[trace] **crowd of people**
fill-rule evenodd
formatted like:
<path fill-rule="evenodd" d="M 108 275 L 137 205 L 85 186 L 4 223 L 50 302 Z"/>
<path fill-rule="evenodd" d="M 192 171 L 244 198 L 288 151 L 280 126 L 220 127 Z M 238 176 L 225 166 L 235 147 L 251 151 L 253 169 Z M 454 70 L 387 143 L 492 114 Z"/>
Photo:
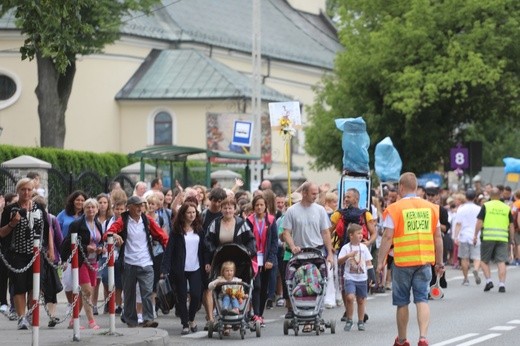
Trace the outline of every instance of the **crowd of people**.
<path fill-rule="evenodd" d="M 370 207 L 360 206 L 360 191 L 349 187 L 342 196 L 327 184 L 305 183 L 289 196 L 274 194 L 268 181 L 263 181 L 257 190 L 251 192 L 242 190 L 243 182 L 238 178 L 233 189 L 223 189 L 217 184 L 210 189 L 200 185 L 183 188 L 178 182 L 174 188 L 163 187 L 160 177 L 149 182 L 137 182 L 132 195 L 128 197 L 116 181 L 111 185 L 109 193 L 91 197 L 82 191 L 74 191 L 65 202 L 64 208 L 56 217 L 46 211 L 45 192 L 39 185 L 39 175 L 23 178 L 16 184 L 16 193 L 3 195 L 0 231 L 3 258 L 14 268 L 25 268 L 31 263 L 34 237 L 41 235 L 45 268 L 43 291 L 51 316 L 48 326 L 53 328 L 58 320 L 55 314 L 56 294 L 64 289 L 70 309 L 74 303 L 71 266 L 66 263 L 71 254 L 71 233 L 79 236 L 79 282 L 82 298 L 77 301 L 85 312 L 88 328 L 99 329 L 94 317 L 109 310 L 98 311 L 99 291 L 108 298 L 107 250 L 106 245 L 107 236 L 113 233 L 116 246 L 115 285 L 116 312 L 129 327 L 157 327 L 156 316 L 160 310 L 156 301 L 157 283 L 162 278 L 168 278 L 174 287 L 178 301 L 176 311 L 182 325 L 182 334 L 197 332 L 195 314 L 203 306 L 206 318 L 205 330 L 214 320 L 213 290 L 217 282 L 210 276 L 213 255 L 219 246 L 228 243 L 242 244 L 253 260 L 255 272 L 252 295 L 252 321 L 264 326 L 264 311 L 277 305 L 287 307 L 286 319 L 293 318 L 293 313 L 284 278 L 288 260 L 306 246 L 319 249 L 330 264 L 325 304 L 327 308 L 344 307 L 345 332 L 354 326 L 354 305 L 357 305 L 357 328 L 363 332 L 368 316 L 365 311 L 367 294 L 392 291 L 394 305 L 398 308 L 398 335 L 395 345 L 407 345 L 405 320 L 411 287 L 420 287 L 423 295 L 413 298 L 421 317 L 426 314 L 427 291 L 439 275 L 441 287 L 446 287 L 444 264 L 460 267 L 464 276 L 463 285 L 469 285 L 469 272 L 473 274 L 476 285 L 481 283 L 483 274 L 486 292 L 494 288 L 489 269 L 490 261 L 497 263 L 499 271 L 498 292 L 505 292 L 506 264 L 520 264 L 520 255 L 517 211 L 520 206 L 520 191 L 513 194 L 509 187 L 481 185 L 478 178 L 468 190 L 451 192 L 431 182 L 419 187 L 412 173 L 402 177 L 398 184 L 384 184 L 382 188 L 367 191 Z M 0 260 L 0 310 L 18 323 L 18 329 L 29 329 L 27 309 L 32 285 L 32 271 L 14 272 Z M 400 242 L 417 241 L 418 249 L 430 248 L 430 252 L 405 254 Z M 227 262 L 218 280 L 235 281 L 235 264 Z M 421 266 L 427 281 L 415 282 L 407 267 Z M 237 313 L 238 302 L 231 296 L 225 299 L 226 312 Z M 427 323 L 419 321 L 422 345 L 426 345 Z M 61 280 L 56 279 L 60 262 L 64 268 Z M 409 236 L 421 232 L 428 233 L 428 238 Z M 407 220 L 400 219 L 410 209 Z M 305 326 L 303 331 L 311 331 L 313 326 Z M 341 197 L 342 207 L 337 207 Z"/>

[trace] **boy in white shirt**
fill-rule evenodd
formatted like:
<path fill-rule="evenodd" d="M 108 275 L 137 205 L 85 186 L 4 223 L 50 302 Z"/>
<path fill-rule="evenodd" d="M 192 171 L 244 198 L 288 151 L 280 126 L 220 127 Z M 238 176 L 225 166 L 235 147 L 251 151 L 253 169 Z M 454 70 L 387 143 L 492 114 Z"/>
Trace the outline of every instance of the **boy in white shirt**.
<path fill-rule="evenodd" d="M 354 223 L 350 223 L 347 230 L 350 241 L 342 247 L 338 256 L 338 265 L 345 265 L 344 276 L 345 292 L 347 295 L 347 319 L 344 331 L 350 331 L 353 323 L 354 298 L 357 302 L 358 324 L 358 330 L 364 332 L 365 328 L 363 320 L 365 312 L 365 306 L 368 290 L 368 282 L 367 269 L 372 266 L 372 256 L 366 245 L 361 242 L 363 238 L 362 229 L 360 225 Z"/>

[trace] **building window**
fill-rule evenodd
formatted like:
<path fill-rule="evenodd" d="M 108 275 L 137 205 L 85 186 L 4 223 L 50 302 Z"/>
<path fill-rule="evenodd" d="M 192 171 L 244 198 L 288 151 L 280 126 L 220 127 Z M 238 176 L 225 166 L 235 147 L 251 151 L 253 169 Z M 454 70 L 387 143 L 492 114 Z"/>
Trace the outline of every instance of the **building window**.
<path fill-rule="evenodd" d="M 154 116 L 154 145 L 173 145 L 172 136 L 172 118 L 170 114 L 166 112 L 161 112 Z"/>
<path fill-rule="evenodd" d="M 15 76 L 10 73 L 6 71 L 0 71 L 0 109 L 6 108 L 16 102 L 19 97 L 21 93 L 18 80 Z"/>

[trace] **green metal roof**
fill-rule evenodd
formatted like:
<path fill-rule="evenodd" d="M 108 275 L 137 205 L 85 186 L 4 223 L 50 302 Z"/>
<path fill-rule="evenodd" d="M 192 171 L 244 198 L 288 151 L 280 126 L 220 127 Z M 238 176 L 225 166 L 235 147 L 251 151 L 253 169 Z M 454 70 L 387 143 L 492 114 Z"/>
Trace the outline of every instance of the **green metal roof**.
<path fill-rule="evenodd" d="M 128 100 L 145 99 L 182 99 L 239 99 L 252 97 L 252 80 L 247 76 L 225 65 L 214 60 L 195 50 L 152 50 L 146 60 L 116 96 L 118 100 L 124 99 Z M 261 91 L 261 99 L 267 101 L 290 101 L 292 98 L 262 84 Z"/>
<path fill-rule="evenodd" d="M 162 145 L 158 146 L 151 146 L 134 152 L 129 154 L 132 157 L 144 159 L 149 159 L 169 161 L 185 161 L 189 155 L 204 154 L 209 158 L 215 157 L 219 158 L 228 159 L 248 161 L 256 160 L 260 160 L 259 156 L 231 152 L 210 150 L 193 147 L 169 145 Z"/>
<path fill-rule="evenodd" d="M 199 0 L 179 1 L 163 0 L 161 5 L 148 16 L 135 13 L 125 20 L 121 30 L 124 34 L 176 43 L 197 43 L 251 53 L 252 49 L 252 1 L 236 0 Z M 324 15 L 315 15 L 296 10 L 285 0 L 261 0 L 261 55 L 265 57 L 332 69 L 336 54 L 343 49 L 338 39 L 336 31 L 329 18 Z"/>

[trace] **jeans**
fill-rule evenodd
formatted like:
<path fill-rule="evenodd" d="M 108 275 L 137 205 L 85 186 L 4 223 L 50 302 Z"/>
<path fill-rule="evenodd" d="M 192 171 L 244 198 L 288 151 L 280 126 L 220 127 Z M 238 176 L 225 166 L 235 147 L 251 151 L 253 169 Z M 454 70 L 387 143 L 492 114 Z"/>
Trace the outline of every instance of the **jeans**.
<path fill-rule="evenodd" d="M 424 302 L 428 302 L 428 296 L 432 275 L 431 264 L 426 264 L 421 266 L 401 267 L 397 266 L 394 264 L 392 268 L 392 295 L 393 305 L 398 306 L 404 306 L 410 304 L 410 292 L 413 291 L 414 303 Z"/>
<path fill-rule="evenodd" d="M 226 309 L 239 308 L 240 305 L 237 298 L 233 297 L 229 297 L 231 296 L 227 294 L 224 294 L 222 298 L 222 309 Z"/>

